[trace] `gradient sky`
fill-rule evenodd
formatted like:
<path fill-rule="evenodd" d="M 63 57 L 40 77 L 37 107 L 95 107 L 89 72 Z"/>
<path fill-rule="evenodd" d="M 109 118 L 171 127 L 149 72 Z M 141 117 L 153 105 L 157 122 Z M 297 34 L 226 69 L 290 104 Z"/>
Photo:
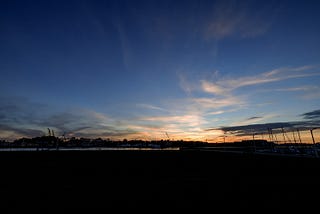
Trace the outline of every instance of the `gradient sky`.
<path fill-rule="evenodd" d="M 21 137 L 33 137 L 45 134 L 49 127 L 61 136 L 64 132 L 67 136 L 120 139 L 141 139 L 145 140 L 164 139 L 205 140 L 215 142 L 226 132 L 232 130 L 234 135 L 242 136 L 250 133 L 256 126 L 291 129 L 299 128 L 304 129 L 320 126 L 320 12 L 320 1 L 163 1 L 94 1 L 90 0 L 20 1 L 9 0 L 0 2 L 0 139 L 13 139 Z"/>

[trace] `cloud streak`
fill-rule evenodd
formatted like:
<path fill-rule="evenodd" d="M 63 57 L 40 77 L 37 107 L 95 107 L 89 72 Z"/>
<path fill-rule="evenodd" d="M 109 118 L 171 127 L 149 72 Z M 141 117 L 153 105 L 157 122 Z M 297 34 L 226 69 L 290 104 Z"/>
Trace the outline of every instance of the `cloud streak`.
<path fill-rule="evenodd" d="M 209 132 L 219 130 L 223 132 L 225 136 L 226 135 L 238 137 L 252 136 L 254 134 L 270 134 L 271 129 L 273 134 L 282 134 L 283 130 L 291 132 L 300 131 L 308 131 L 313 128 L 320 127 L 320 110 L 316 110 L 314 111 L 305 113 L 300 115 L 305 120 L 293 121 L 284 122 L 262 123 L 241 125 L 227 126 L 223 126 L 215 128 L 210 128 L 205 131 Z M 258 119 L 261 117 L 252 117 L 247 119 L 248 121 Z M 304 140 L 311 142 L 309 138 Z"/>
<path fill-rule="evenodd" d="M 307 91 L 318 90 L 318 87 L 314 86 L 302 86 L 298 87 L 284 88 L 274 89 L 275 91 L 286 92 L 292 92 L 303 91 Z"/>
<path fill-rule="evenodd" d="M 191 101 L 196 104 L 195 105 L 201 109 L 205 109 L 209 110 L 218 109 L 235 106 L 240 106 L 245 105 L 245 102 L 239 97 L 232 96 L 228 96 L 228 97 L 217 98 L 213 97 L 209 98 L 200 98 L 202 97 L 196 98 L 192 98 Z"/>
<path fill-rule="evenodd" d="M 312 128 L 317 127 L 320 125 L 320 120 L 316 120 L 312 121 L 306 121 L 284 122 L 266 123 L 234 126 L 225 126 L 216 128 L 212 128 L 205 130 L 208 131 L 221 130 L 225 133 L 227 133 L 236 136 L 249 136 L 253 134 L 253 133 L 266 134 L 268 133 L 268 129 L 272 129 L 274 133 L 280 133 L 282 132 L 282 128 L 289 130 L 295 130 L 299 129 L 300 131 L 309 130 Z"/>
<path fill-rule="evenodd" d="M 316 119 L 320 119 L 320 110 L 314 110 L 316 111 L 309 112 L 302 114 L 303 118 L 306 119 L 311 120 Z"/>
<path fill-rule="evenodd" d="M 320 75 L 320 73 L 312 71 L 312 70 L 317 67 L 309 65 L 298 67 L 290 67 L 278 68 L 258 75 L 252 76 L 245 76 L 238 78 L 219 79 L 219 80 L 211 82 L 206 80 L 201 80 L 201 87 L 203 91 L 209 93 L 217 95 L 228 95 L 232 91 L 239 88 L 247 86 L 251 86 L 269 83 L 273 82 L 282 81 L 287 79 L 307 77 Z"/>
<path fill-rule="evenodd" d="M 169 111 L 165 109 L 158 106 L 153 105 L 149 104 L 137 104 L 137 106 L 145 109 L 154 110 L 166 112 Z"/>

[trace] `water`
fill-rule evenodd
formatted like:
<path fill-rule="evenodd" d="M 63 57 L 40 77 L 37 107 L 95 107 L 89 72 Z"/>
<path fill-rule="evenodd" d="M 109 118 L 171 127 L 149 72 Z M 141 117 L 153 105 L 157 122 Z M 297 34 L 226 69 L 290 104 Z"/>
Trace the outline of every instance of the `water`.
<path fill-rule="evenodd" d="M 0 151 L 57 151 L 55 150 L 64 151 L 98 151 L 117 150 L 144 150 L 148 151 L 148 150 L 152 151 L 159 150 L 180 150 L 180 148 L 178 147 L 159 148 L 155 148 L 149 147 L 150 148 L 144 147 L 93 147 L 87 148 L 79 147 L 75 147 L 73 148 L 58 148 L 60 149 L 52 148 L 0 148 Z"/>

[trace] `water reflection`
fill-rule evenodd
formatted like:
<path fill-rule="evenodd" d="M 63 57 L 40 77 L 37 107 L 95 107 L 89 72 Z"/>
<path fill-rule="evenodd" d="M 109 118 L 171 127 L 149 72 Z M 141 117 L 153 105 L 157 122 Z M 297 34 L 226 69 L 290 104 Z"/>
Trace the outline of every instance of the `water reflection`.
<path fill-rule="evenodd" d="M 148 151 L 148 150 L 152 151 L 159 150 L 180 150 L 180 148 L 178 147 L 159 148 L 141 147 L 107 147 L 109 148 L 97 147 L 87 148 L 79 147 L 75 147 L 73 148 L 60 148 L 57 150 L 62 151 L 97 151 L 116 150 L 144 150 Z M 55 151 L 58 149 L 54 148 L 0 148 L 0 151 Z"/>

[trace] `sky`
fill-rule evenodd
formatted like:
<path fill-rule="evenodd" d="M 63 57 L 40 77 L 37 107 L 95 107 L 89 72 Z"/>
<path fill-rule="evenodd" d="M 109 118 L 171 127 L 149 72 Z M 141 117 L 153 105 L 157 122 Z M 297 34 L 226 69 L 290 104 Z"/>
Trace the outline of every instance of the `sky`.
<path fill-rule="evenodd" d="M 54 130 L 57 136 L 95 138 L 157 140 L 163 139 L 180 140 L 198 140 L 210 142 L 221 142 L 222 138 L 233 141 L 258 135 L 266 139 L 269 127 L 276 133 L 283 128 L 288 132 L 287 140 L 294 139 L 294 130 L 305 130 L 305 141 L 310 142 L 309 130 L 320 126 L 320 1 L 225 1 L 178 1 L 154 0 L 138 1 L 51 0 L 43 1 L 31 1 L 1 0 L 0 8 L 0 139 L 11 140 L 23 137 L 34 137 L 47 134 L 47 128 Z M 320 129 L 314 131 L 316 140 L 320 142 Z"/>

